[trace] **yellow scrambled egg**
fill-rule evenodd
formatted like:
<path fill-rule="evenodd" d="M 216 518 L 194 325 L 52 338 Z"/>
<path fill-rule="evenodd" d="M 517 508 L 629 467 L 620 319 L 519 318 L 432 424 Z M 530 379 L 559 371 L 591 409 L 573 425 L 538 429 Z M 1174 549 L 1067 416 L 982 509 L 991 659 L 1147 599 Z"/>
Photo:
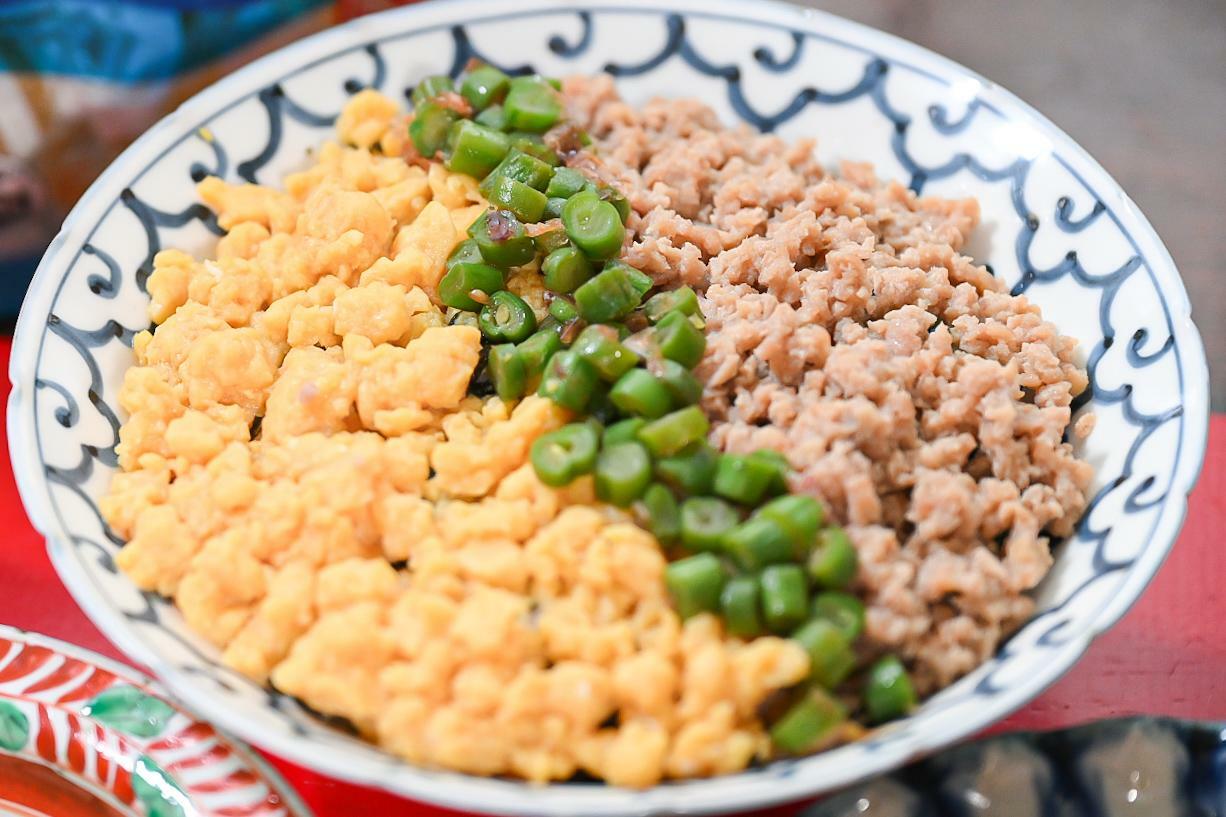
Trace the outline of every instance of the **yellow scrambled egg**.
<path fill-rule="evenodd" d="M 653 537 L 594 498 L 589 478 L 560 491 L 541 485 L 527 461 L 531 441 L 567 420 L 554 403 L 534 396 L 513 405 L 466 395 L 481 347 L 477 329 L 447 323 L 434 295 L 447 255 L 486 206 L 472 178 L 403 162 L 401 117 L 389 99 L 363 91 L 339 118 L 339 143 L 324 144 L 313 167 L 285 179 L 285 191 L 206 179 L 198 191 L 227 231 L 212 259 L 199 260 L 173 249 L 158 254 L 148 285 L 155 331 L 139 334 L 121 392 L 120 466 L 102 511 L 126 542 L 118 563 L 140 587 L 173 597 L 189 625 L 221 649 L 226 664 L 325 713 L 349 719 L 362 734 L 411 762 L 480 774 L 511 774 L 535 781 L 565 779 L 581 769 L 617 785 L 648 786 L 662 779 L 734 772 L 769 749 L 755 710 L 769 693 L 804 678 L 808 659 L 793 641 L 766 637 L 745 643 L 726 637 L 712 615 L 680 622 L 662 585 L 666 560 Z"/>

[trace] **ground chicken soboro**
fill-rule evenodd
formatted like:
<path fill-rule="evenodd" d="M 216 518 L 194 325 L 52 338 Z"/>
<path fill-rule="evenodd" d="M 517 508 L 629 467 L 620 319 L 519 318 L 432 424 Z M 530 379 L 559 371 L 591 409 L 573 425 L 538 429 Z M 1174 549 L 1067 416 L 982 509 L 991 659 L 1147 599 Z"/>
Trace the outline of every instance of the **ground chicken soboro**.
<path fill-rule="evenodd" d="M 479 355 L 480 335 L 474 327 L 448 326 L 432 298 L 449 252 L 485 205 L 471 179 L 400 160 L 404 136 L 392 101 L 365 91 L 350 102 L 337 124 L 343 144 L 324 144 L 313 167 L 287 178 L 284 191 L 206 179 L 198 190 L 228 232 L 207 261 L 170 249 L 158 254 L 148 285 L 155 331 L 138 334 L 119 398 L 124 412 L 117 476 L 101 507 L 112 528 L 128 541 L 117 561 L 140 587 L 174 597 L 188 624 L 223 650 L 224 662 L 259 682 L 268 681 L 319 711 L 348 719 L 365 735 L 412 762 L 481 774 L 512 774 L 536 781 L 565 779 L 581 769 L 619 785 L 647 786 L 661 779 L 733 772 L 769 750 L 755 710 L 767 695 L 806 676 L 809 661 L 800 647 L 785 639 L 730 640 L 711 615 L 680 624 L 661 581 L 666 562 L 656 541 L 618 512 L 595 503 L 589 478 L 561 492 L 542 486 L 526 461 L 531 440 L 566 421 L 550 401 L 530 396 L 514 408 L 465 394 Z M 524 274 L 510 284 L 541 307 L 538 275 Z"/>
<path fill-rule="evenodd" d="M 989 271 L 958 252 L 978 220 L 977 202 L 918 198 L 897 183 L 880 184 L 866 165 L 846 164 L 836 179 L 817 164 L 811 141 L 794 142 L 721 126 L 712 110 L 692 100 L 656 100 L 637 110 L 619 99 L 609 76 L 570 79 L 565 86 L 573 118 L 594 136 L 600 154 L 573 161 L 623 189 L 635 209 L 626 260 L 664 284 L 687 283 L 699 288 L 708 325 L 708 350 L 699 372 L 707 384 L 703 404 L 713 418 L 712 441 L 726 450 L 778 449 L 797 468 L 793 489 L 818 495 L 851 534 L 861 558 L 857 589 L 866 597 L 868 647 L 905 655 L 921 692 L 931 692 L 981 663 L 1034 608 L 1028 595 L 1050 567 L 1049 537 L 1068 535 L 1084 509 L 1091 470 L 1063 440 L 1073 398 L 1087 388 L 1087 373 L 1074 360 L 1076 341 L 1060 336 L 1025 297 L 1013 297 Z M 1092 417 L 1077 422 L 1076 435 L 1089 434 Z"/>

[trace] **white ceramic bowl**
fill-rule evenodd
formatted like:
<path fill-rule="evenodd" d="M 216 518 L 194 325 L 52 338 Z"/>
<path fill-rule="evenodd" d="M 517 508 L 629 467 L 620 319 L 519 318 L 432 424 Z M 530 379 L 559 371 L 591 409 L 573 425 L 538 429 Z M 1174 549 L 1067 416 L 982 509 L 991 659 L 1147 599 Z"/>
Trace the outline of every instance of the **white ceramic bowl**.
<path fill-rule="evenodd" d="M 192 99 L 130 147 L 86 193 L 49 249 L 25 302 L 13 351 L 9 441 L 22 496 L 66 584 L 97 625 L 135 659 L 151 667 L 172 692 L 226 728 L 295 762 L 330 775 L 457 807 L 496 813 L 613 815 L 729 811 L 811 795 L 887 769 L 975 732 L 1028 702 L 1074 663 L 1094 637 L 1116 621 L 1147 585 L 1176 537 L 1203 454 L 1208 414 L 1206 362 L 1179 276 L 1153 229 L 1108 175 L 1063 133 L 1018 99 L 962 67 L 896 38 L 823 14 L 762 2 L 723 0 L 634 0 L 620 3 L 460 0 L 419 5 L 351 22 L 262 59 Z M 165 600 L 137 591 L 113 566 L 118 541 L 99 521 L 96 504 L 114 470 L 117 411 L 112 407 L 134 333 L 146 326 L 144 282 L 154 251 L 169 245 L 204 254 L 215 239 L 215 225 L 194 198 L 192 182 L 207 173 L 272 183 L 305 162 L 305 149 L 323 139 L 347 96 L 369 85 L 398 97 L 424 74 L 459 69 L 473 56 L 554 75 L 612 70 L 631 102 L 657 94 L 700 96 L 723 116 L 789 135 L 817 135 L 821 159 L 862 158 L 923 192 L 977 196 L 985 219 L 969 250 L 1038 303 L 1063 332 L 1081 339 L 1094 383 L 1089 403 L 1099 422 L 1084 451 L 1097 470 L 1094 500 L 1075 537 L 1061 545 L 1055 568 L 1038 592 L 1039 612 L 995 658 L 926 703 L 916 714 L 857 743 L 812 758 L 776 763 L 733 776 L 629 791 L 584 783 L 537 787 L 412 768 L 319 722 L 299 706 L 226 670 Z"/>

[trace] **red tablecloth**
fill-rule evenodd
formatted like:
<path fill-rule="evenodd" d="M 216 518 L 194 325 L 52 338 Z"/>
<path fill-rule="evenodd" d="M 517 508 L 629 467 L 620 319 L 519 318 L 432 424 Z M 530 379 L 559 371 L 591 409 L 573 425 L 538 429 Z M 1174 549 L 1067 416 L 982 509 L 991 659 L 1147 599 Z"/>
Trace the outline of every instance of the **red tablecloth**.
<path fill-rule="evenodd" d="M 1192 498 L 1185 528 L 1173 552 L 1142 599 L 1113 630 L 1096 642 L 1073 670 L 1038 699 L 1000 725 L 996 729 L 1054 728 L 1101 718 L 1141 713 L 1226 721 L 1226 640 L 1217 634 L 1226 615 L 1226 550 L 1219 539 L 1226 524 L 1226 414 L 1212 418 L 1206 466 Z M 119 659 L 124 658 L 84 616 L 59 581 L 46 556 L 43 541 L 30 526 L 20 502 L 8 463 L 7 440 L 0 470 L 0 529 L 9 532 L 0 568 L 0 622 L 47 634 Z M 456 814 L 324 779 L 317 774 L 271 758 L 320 817 L 357 814 L 442 815 Z M 0 362 L 7 368 L 9 340 L 0 338 Z M 761 814 L 784 815 L 795 809 L 776 809 Z M 0 393 L 7 402 L 9 387 L 5 378 Z"/>

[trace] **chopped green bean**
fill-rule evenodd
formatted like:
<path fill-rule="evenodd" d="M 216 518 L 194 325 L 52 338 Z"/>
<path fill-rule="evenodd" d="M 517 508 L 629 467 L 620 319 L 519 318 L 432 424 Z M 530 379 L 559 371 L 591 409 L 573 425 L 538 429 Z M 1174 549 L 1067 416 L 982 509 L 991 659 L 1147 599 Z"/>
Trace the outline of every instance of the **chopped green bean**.
<path fill-rule="evenodd" d="M 559 197 L 551 197 L 547 198 L 546 202 L 545 215 L 552 219 L 560 219 L 567 199 Z"/>
<path fill-rule="evenodd" d="M 722 548 L 723 538 L 739 521 L 738 515 L 735 509 L 727 503 L 717 498 L 697 496 L 686 499 L 681 506 L 681 536 L 683 544 L 689 549 L 699 551 L 717 551 Z"/>
<path fill-rule="evenodd" d="M 582 191 L 571 196 L 562 210 L 562 220 L 573 243 L 595 260 L 611 259 L 620 251 L 625 237 L 625 229 L 616 208 L 608 202 L 601 200 L 595 192 Z"/>
<path fill-rule="evenodd" d="M 603 200 L 608 202 L 613 205 L 617 212 L 620 220 L 624 225 L 627 220 L 631 209 L 628 201 L 622 193 L 614 187 L 602 184 L 597 186 L 597 194 Z"/>
<path fill-rule="evenodd" d="M 522 224 L 513 213 L 503 210 L 487 210 L 469 228 L 468 233 L 476 243 L 484 259 L 490 264 L 504 269 L 525 264 L 535 258 L 535 247 L 532 239 L 526 233 Z"/>
<path fill-rule="evenodd" d="M 718 454 L 711 446 L 704 442 L 673 456 L 659 459 L 656 464 L 657 477 L 680 492 L 689 495 L 704 495 L 711 491 L 718 460 Z"/>
<path fill-rule="evenodd" d="M 809 496 L 794 494 L 779 497 L 762 506 L 755 512 L 756 516 L 772 519 L 787 531 L 792 541 L 796 555 L 802 559 L 813 545 L 824 518 L 823 508 L 817 500 Z"/>
<path fill-rule="evenodd" d="M 753 452 L 750 456 L 769 467 L 773 471 L 767 487 L 767 495 L 776 496 L 787 493 L 788 489 L 788 476 L 791 470 L 790 464 L 783 454 L 771 449 L 761 449 Z"/>
<path fill-rule="evenodd" d="M 624 346 L 618 339 L 616 330 L 610 326 L 594 324 L 585 328 L 573 344 L 573 348 L 593 365 L 602 378 L 607 381 L 616 381 L 637 365 L 640 360 L 639 356 Z M 610 393 L 610 398 L 620 407 L 617 397 Z"/>
<path fill-rule="evenodd" d="M 518 296 L 508 290 L 501 290 L 492 294 L 488 303 L 482 307 L 479 316 L 479 326 L 484 336 L 496 343 L 504 342 L 517 343 L 527 340 L 537 329 L 536 320 L 532 308 Z"/>
<path fill-rule="evenodd" d="M 504 131 L 508 130 L 504 108 L 500 104 L 495 104 L 482 111 L 475 116 L 473 121 L 484 126 L 495 130 Z"/>
<path fill-rule="evenodd" d="M 603 448 L 598 457 L 596 465 L 596 494 L 599 499 L 620 507 L 626 507 L 641 496 L 651 481 L 651 462 L 649 454 L 643 446 L 634 441 Z"/>
<path fill-rule="evenodd" d="M 744 638 L 751 638 L 762 633 L 761 617 L 759 612 L 760 600 L 760 591 L 757 579 L 752 576 L 738 576 L 729 580 L 722 590 L 720 608 L 727 630 L 730 634 Z"/>
<path fill-rule="evenodd" d="M 566 199 L 585 189 L 589 179 L 578 170 L 567 167 L 556 167 L 545 191 L 548 196 Z"/>
<path fill-rule="evenodd" d="M 638 432 L 639 441 L 643 443 L 655 457 L 665 457 L 674 455 L 692 444 L 705 439 L 710 427 L 709 421 L 703 411 L 696 406 L 690 406 L 669 413 L 649 423 Z"/>
<path fill-rule="evenodd" d="M 543 327 L 517 346 L 524 366 L 526 378 L 530 381 L 541 376 L 550 357 L 556 352 L 562 349 L 563 345 L 557 333 L 548 328 Z"/>
<path fill-rule="evenodd" d="M 664 359 L 659 364 L 657 375 L 669 390 L 675 405 L 684 406 L 698 403 L 701 398 L 703 388 L 702 384 L 690 369 L 675 361 Z"/>
<path fill-rule="evenodd" d="M 591 472 L 595 465 L 599 448 L 597 432 L 585 423 L 572 423 L 561 428 L 543 435 L 536 440 L 531 447 L 530 458 L 537 476 L 542 482 L 553 487 L 563 487 L 578 477 Z"/>
<path fill-rule="evenodd" d="M 636 442 L 638 431 L 648 422 L 642 418 L 635 417 L 621 420 L 605 428 L 602 443 L 606 448 L 623 442 Z"/>
<path fill-rule="evenodd" d="M 548 309 L 549 314 L 562 324 L 566 324 L 577 319 L 580 315 L 572 302 L 566 298 L 558 297 L 550 301 Z"/>
<path fill-rule="evenodd" d="M 522 358 L 513 344 L 508 343 L 491 347 L 487 361 L 487 368 L 497 394 L 504 402 L 521 398 L 526 388 L 526 374 Z"/>
<path fill-rule="evenodd" d="M 855 665 L 856 659 L 843 632 L 833 623 L 825 619 L 812 619 L 791 635 L 792 638 L 804 647 L 810 658 L 810 680 L 828 689 L 834 689 L 849 675 Z"/>
<path fill-rule="evenodd" d="M 509 90 L 504 103 L 508 122 L 513 129 L 539 133 L 546 131 L 559 120 L 563 112 L 556 90 L 534 77 L 517 77 L 511 81 Z"/>
<path fill-rule="evenodd" d="M 686 619 L 703 612 L 718 611 L 721 591 L 726 580 L 726 574 L 718 558 L 711 553 L 702 553 L 673 562 L 665 569 L 666 585 L 680 616 Z"/>
<path fill-rule="evenodd" d="M 690 368 L 694 367 L 701 359 L 705 350 L 706 342 L 703 332 L 693 325 L 688 317 L 679 312 L 673 312 L 664 316 L 657 324 L 655 330 L 655 342 L 661 354 L 666 358 Z"/>
<path fill-rule="evenodd" d="M 661 543 L 668 545 L 675 543 L 680 535 L 680 510 L 676 499 L 670 489 L 660 483 L 653 483 L 644 492 L 642 500 L 646 512 L 648 528 Z"/>
<path fill-rule="evenodd" d="M 470 70 L 462 81 L 460 93 L 469 103 L 475 112 L 479 112 L 500 101 L 505 96 L 510 84 L 510 78 L 495 66 L 481 65 Z"/>
<path fill-rule="evenodd" d="M 848 643 L 853 643 L 864 630 L 866 613 L 864 604 L 856 597 L 847 593 L 838 591 L 822 591 L 814 597 L 811 608 L 812 617 L 828 620 L 842 632 Z"/>
<path fill-rule="evenodd" d="M 857 553 L 847 534 L 841 528 L 829 527 L 819 533 L 816 547 L 810 555 L 808 562 L 808 571 L 815 584 L 825 589 L 844 589 L 854 580 L 858 564 Z"/>
<path fill-rule="evenodd" d="M 449 255 L 444 266 L 449 270 L 457 263 L 486 263 L 475 240 L 469 238 L 458 243 Z"/>
<path fill-rule="evenodd" d="M 879 660 L 869 671 L 864 690 L 866 709 L 871 720 L 878 723 L 898 718 L 908 714 L 916 705 L 917 697 L 911 681 L 901 661 L 896 656 L 888 656 Z"/>
<path fill-rule="evenodd" d="M 494 267 L 478 263 L 456 263 L 451 268 L 439 282 L 438 291 L 439 298 L 446 306 L 472 311 L 480 310 L 483 304 L 472 297 L 472 293 L 480 291 L 489 295 L 503 288 L 504 282 L 502 272 Z"/>
<path fill-rule="evenodd" d="M 544 260 L 541 267 L 546 288 L 557 293 L 571 293 L 593 276 L 593 268 L 591 263 L 583 252 L 574 246 L 564 246 L 549 253 Z"/>
<path fill-rule="evenodd" d="M 748 505 L 756 505 L 764 495 L 769 484 L 773 471 L 771 467 L 747 455 L 725 453 L 720 456 L 714 483 L 714 492 L 733 501 Z"/>
<path fill-rule="evenodd" d="M 662 382 L 644 369 L 630 369 L 617 380 L 610 392 L 610 398 L 617 407 L 625 413 L 654 419 L 667 413 L 671 405 L 671 396 Z"/>
<path fill-rule="evenodd" d="M 452 126 L 449 138 L 450 154 L 446 161 L 447 168 L 455 172 L 466 174 L 479 179 L 485 176 L 502 161 L 511 146 L 507 136 L 499 131 L 481 125 L 466 119 L 460 119 Z"/>
<path fill-rule="evenodd" d="M 653 323 L 657 323 L 668 314 L 675 312 L 688 316 L 700 315 L 698 296 L 690 286 L 683 286 L 676 289 L 661 292 L 649 299 L 644 306 L 645 312 L 649 320 Z"/>
<path fill-rule="evenodd" d="M 787 632 L 803 622 L 808 612 L 807 583 L 803 570 L 796 565 L 788 564 L 768 566 L 762 570 L 760 577 L 764 618 L 769 628 L 776 632 Z"/>
<path fill-rule="evenodd" d="M 638 305 L 643 295 L 652 285 L 651 279 L 641 272 L 620 262 L 608 262 L 603 270 L 575 290 L 574 296 L 581 315 L 591 323 L 606 323 L 618 320 L 630 314 Z"/>
<path fill-rule="evenodd" d="M 536 134 L 512 134 L 512 144 L 514 148 L 534 157 L 554 168 L 560 166 L 560 160 L 556 153 L 544 143 L 540 136 Z"/>
<path fill-rule="evenodd" d="M 577 412 L 582 411 L 588 404 L 598 380 L 598 376 L 594 368 L 576 353 L 570 350 L 563 350 L 552 355 L 546 366 L 538 391 L 540 395 L 548 398 L 564 408 Z"/>
<path fill-rule="evenodd" d="M 486 178 L 479 186 L 480 192 L 488 198 L 499 178 L 510 178 L 525 184 L 538 191 L 544 191 L 552 175 L 552 168 L 546 163 L 535 157 L 513 148 L 492 172 Z"/>
<path fill-rule="evenodd" d="M 569 240 L 559 222 L 554 226 L 539 233 L 533 237 L 534 244 L 538 252 L 547 257 L 552 252 L 569 246 Z"/>
<path fill-rule="evenodd" d="M 495 181 L 485 193 L 490 203 L 496 207 L 510 211 L 521 221 L 531 223 L 539 222 L 544 214 L 547 200 L 544 194 L 522 182 L 504 175 L 491 176 Z"/>
<path fill-rule="evenodd" d="M 451 126 L 460 116 L 452 109 L 431 101 L 427 101 L 417 108 L 408 129 L 409 136 L 419 154 L 428 159 L 433 159 L 440 150 L 445 146 Z"/>
<path fill-rule="evenodd" d="M 412 104 L 417 108 L 443 94 L 454 91 L 454 83 L 449 75 L 440 74 L 425 77 L 414 87 L 411 96 Z"/>
<path fill-rule="evenodd" d="M 772 520 L 760 517 L 752 517 L 736 526 L 726 534 L 722 546 L 737 562 L 740 566 L 747 570 L 759 570 L 769 565 L 791 562 L 794 557 L 793 546 L 790 538 L 781 526 Z"/>
<path fill-rule="evenodd" d="M 821 689 L 814 688 L 806 692 L 805 696 L 791 707 L 770 729 L 771 742 L 783 752 L 794 755 L 809 754 L 832 742 L 847 717 L 845 709 L 837 700 Z"/>

